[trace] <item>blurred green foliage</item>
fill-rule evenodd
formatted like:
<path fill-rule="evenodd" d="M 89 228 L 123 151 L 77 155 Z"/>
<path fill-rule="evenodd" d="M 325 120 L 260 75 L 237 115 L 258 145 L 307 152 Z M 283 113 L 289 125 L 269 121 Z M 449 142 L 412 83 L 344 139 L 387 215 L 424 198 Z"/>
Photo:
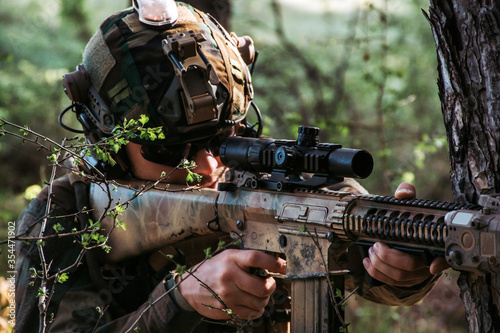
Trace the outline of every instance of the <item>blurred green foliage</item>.
<path fill-rule="evenodd" d="M 275 137 L 294 138 L 299 124 L 320 126 L 322 142 L 338 142 L 347 147 L 368 149 L 375 157 L 375 170 L 370 178 L 361 182 L 373 193 L 390 194 L 402 180 L 413 179 L 419 191 L 419 196 L 431 199 L 452 200 L 449 183 L 449 166 L 447 156 L 447 147 L 436 83 L 437 74 L 435 49 L 431 31 L 419 8 L 427 6 L 425 1 L 343 1 L 339 0 L 302 2 L 292 1 L 293 6 L 287 6 L 285 1 L 241 1 L 234 1 L 233 29 L 241 35 L 248 34 L 253 37 L 260 52 L 253 76 L 256 93 L 256 101 L 265 115 L 266 134 Z"/>
<path fill-rule="evenodd" d="M 365 148 L 375 156 L 375 170 L 370 178 L 361 182 L 371 193 L 390 194 L 401 181 L 414 181 L 420 198 L 443 200 L 452 200 L 445 133 L 441 114 L 436 82 L 437 77 L 435 48 L 430 29 L 420 9 L 429 6 L 425 0 L 348 1 L 342 0 L 279 1 L 275 0 L 233 0 L 231 29 L 239 35 L 252 35 L 259 53 L 253 76 L 257 104 L 264 114 L 265 134 L 277 138 L 295 138 L 298 126 L 309 125 L 321 127 L 321 142 L 334 142 L 350 148 Z M 67 133 L 56 123 L 60 111 L 69 104 L 60 84 L 62 74 L 72 71 L 80 61 L 85 43 L 106 16 L 129 5 L 129 1 L 67 0 L 20 0 L 13 2 L 4 2 L 0 10 L 0 117 L 19 124 L 26 124 L 36 131 L 60 141 Z M 15 219 L 27 202 L 24 196 L 25 189 L 31 185 L 41 185 L 49 178 L 50 169 L 44 152 L 37 152 L 35 147 L 26 145 L 11 137 L 0 137 L 0 187 L 0 226 Z M 389 331 L 405 312 L 362 306 L 356 313 L 357 318 L 387 315 L 388 319 L 379 325 L 381 333 Z M 3 227 L 0 238 L 5 238 Z"/>

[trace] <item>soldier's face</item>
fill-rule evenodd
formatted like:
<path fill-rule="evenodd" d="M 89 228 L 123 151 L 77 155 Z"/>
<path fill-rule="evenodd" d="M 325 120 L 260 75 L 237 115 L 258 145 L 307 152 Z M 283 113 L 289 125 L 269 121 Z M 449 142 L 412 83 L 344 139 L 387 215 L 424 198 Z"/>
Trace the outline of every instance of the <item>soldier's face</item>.
<path fill-rule="evenodd" d="M 164 181 L 170 184 L 186 185 L 186 180 L 187 172 L 183 170 L 177 170 L 173 167 L 167 166 L 149 161 L 143 158 L 141 151 L 141 145 L 130 143 L 125 147 L 131 164 L 132 173 L 139 179 L 155 181 L 159 179 L 163 172 L 168 176 Z M 193 171 L 203 177 L 199 185 L 203 187 L 216 188 L 218 182 L 221 181 L 225 168 L 221 162 L 219 156 L 215 156 L 210 152 L 204 149 L 200 149 L 195 155 L 193 159 L 197 166 Z M 188 184 L 192 186 L 197 184 Z"/>

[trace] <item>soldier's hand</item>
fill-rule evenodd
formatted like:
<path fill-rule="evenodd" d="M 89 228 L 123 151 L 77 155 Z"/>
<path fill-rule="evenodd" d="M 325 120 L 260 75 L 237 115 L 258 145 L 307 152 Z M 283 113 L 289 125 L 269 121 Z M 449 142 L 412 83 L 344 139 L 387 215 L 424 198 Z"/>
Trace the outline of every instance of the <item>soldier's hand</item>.
<path fill-rule="evenodd" d="M 395 286 L 406 287 L 410 287 L 423 282 L 432 275 L 438 274 L 449 266 L 444 258 L 440 257 L 434 259 L 430 266 L 427 266 L 421 258 L 391 248 L 385 244 L 377 242 L 369 249 L 369 256 L 363 260 L 363 264 L 368 273 L 374 278 L 384 283 Z M 403 183 L 398 186 L 394 196 L 399 199 L 408 199 L 416 197 L 415 187 L 409 183 Z"/>
<path fill-rule="evenodd" d="M 236 314 L 242 319 L 256 319 L 263 315 L 265 307 L 276 287 L 276 281 L 271 277 L 264 278 L 250 274 L 251 268 L 260 268 L 275 273 L 285 274 L 287 264 L 284 260 L 265 253 L 261 251 L 228 249 L 208 260 L 199 266 L 194 273 L 199 280 L 204 282 L 225 304 L 232 314 Z M 224 307 L 212 294 L 208 289 L 192 276 L 189 276 L 179 284 L 179 291 L 188 303 L 199 313 L 209 318 L 216 319 L 228 319 L 227 311 L 221 311 Z"/>

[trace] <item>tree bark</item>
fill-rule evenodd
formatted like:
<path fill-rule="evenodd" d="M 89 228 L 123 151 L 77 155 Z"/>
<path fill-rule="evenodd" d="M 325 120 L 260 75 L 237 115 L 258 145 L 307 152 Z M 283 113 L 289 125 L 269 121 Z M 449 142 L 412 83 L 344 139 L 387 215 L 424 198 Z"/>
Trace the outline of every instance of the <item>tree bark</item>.
<path fill-rule="evenodd" d="M 477 203 L 480 194 L 500 192 L 500 54 L 500 2 L 496 0 L 430 0 L 431 5 L 427 17 L 431 25 L 437 49 L 439 78 L 438 83 L 443 115 L 447 133 L 451 170 L 451 179 L 455 201 Z M 462 273 L 458 281 L 464 303 L 470 332 L 500 332 L 500 275 L 490 274 L 479 276 Z"/>

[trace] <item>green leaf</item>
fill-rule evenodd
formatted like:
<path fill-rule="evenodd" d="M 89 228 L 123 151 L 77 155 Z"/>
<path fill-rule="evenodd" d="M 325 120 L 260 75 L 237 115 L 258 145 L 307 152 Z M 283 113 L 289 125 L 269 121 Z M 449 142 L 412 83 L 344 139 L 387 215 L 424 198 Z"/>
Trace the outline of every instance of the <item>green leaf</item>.
<path fill-rule="evenodd" d="M 125 209 L 124 205 L 116 205 L 115 207 L 115 211 L 119 214 L 123 213 L 125 210 Z"/>
<path fill-rule="evenodd" d="M 126 225 L 123 220 L 124 219 L 119 219 L 121 220 L 116 220 L 115 223 L 115 227 L 119 227 L 123 229 L 125 232 L 126 230 Z"/>
<path fill-rule="evenodd" d="M 188 168 L 186 168 L 188 174 L 186 177 L 186 181 L 192 183 L 190 182 L 194 182 L 198 183 L 201 182 L 202 176 L 198 174 L 193 172 Z"/>
<path fill-rule="evenodd" d="M 47 294 L 47 290 L 45 290 L 41 288 L 39 288 L 38 291 L 37 297 L 39 297 L 46 296 Z"/>
<path fill-rule="evenodd" d="M 219 250 L 223 248 L 226 244 L 226 242 L 224 241 L 219 241 L 217 249 Z"/>
<path fill-rule="evenodd" d="M 47 158 L 50 162 L 55 163 L 57 162 L 57 155 L 54 153 L 50 155 Z"/>
<path fill-rule="evenodd" d="M 107 253 L 109 253 L 111 249 L 111 246 L 107 245 L 102 245 L 101 248 Z"/>
<path fill-rule="evenodd" d="M 58 276 L 57 277 L 57 282 L 62 284 L 62 283 L 66 282 L 69 278 L 69 277 L 68 273 L 63 273 Z"/>
<path fill-rule="evenodd" d="M 19 130 L 23 135 L 24 136 L 28 136 L 29 134 L 28 128 L 29 129 L 27 125 L 25 125 L 24 128 L 19 129 Z"/>
<path fill-rule="evenodd" d="M 204 248 L 205 258 L 208 259 L 212 258 L 211 252 L 211 248 L 209 247 L 205 249 Z"/>
<path fill-rule="evenodd" d="M 56 223 L 58 224 L 53 225 L 53 228 L 56 233 L 58 233 L 64 230 L 64 226 L 63 228 L 62 225 L 60 223 Z"/>
<path fill-rule="evenodd" d="M 88 242 L 91 236 L 89 235 L 91 234 L 86 233 L 81 235 L 81 241 L 83 246 L 87 246 L 88 244 Z"/>
<path fill-rule="evenodd" d="M 88 219 L 89 227 L 90 228 L 94 230 L 99 230 L 101 226 L 101 225 L 100 221 L 98 221 L 94 222 L 92 219 Z"/>
<path fill-rule="evenodd" d="M 143 126 L 149 121 L 149 117 L 144 114 L 142 114 L 139 119 L 139 121 Z"/>
<path fill-rule="evenodd" d="M 185 272 L 186 270 L 186 266 L 184 265 L 177 265 L 176 267 L 176 271 L 182 278 L 182 276 Z"/>

